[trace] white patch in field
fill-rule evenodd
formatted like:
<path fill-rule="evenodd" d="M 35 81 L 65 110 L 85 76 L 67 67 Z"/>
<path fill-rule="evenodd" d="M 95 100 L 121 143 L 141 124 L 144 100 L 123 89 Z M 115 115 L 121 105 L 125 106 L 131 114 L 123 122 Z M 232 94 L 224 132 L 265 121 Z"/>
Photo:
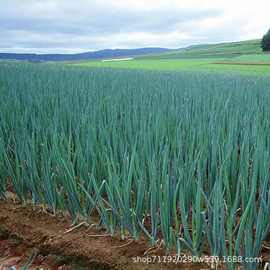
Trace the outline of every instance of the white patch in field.
<path fill-rule="evenodd" d="M 114 59 L 106 59 L 102 60 L 102 62 L 106 62 L 119 61 L 129 61 L 135 59 L 133 58 L 116 58 Z"/>

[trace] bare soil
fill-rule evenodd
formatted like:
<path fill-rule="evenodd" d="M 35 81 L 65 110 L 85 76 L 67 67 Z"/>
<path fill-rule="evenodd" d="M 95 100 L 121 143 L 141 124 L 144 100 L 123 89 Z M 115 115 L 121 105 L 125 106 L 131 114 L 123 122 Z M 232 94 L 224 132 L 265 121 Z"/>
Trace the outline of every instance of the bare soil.
<path fill-rule="evenodd" d="M 155 263 L 157 264 L 134 263 L 134 257 L 145 257 L 145 253 L 149 248 L 148 242 L 143 239 L 135 241 L 130 238 L 123 240 L 118 236 L 110 237 L 102 228 L 81 226 L 70 231 L 71 223 L 69 219 L 63 215 L 53 216 L 45 212 L 41 209 L 33 209 L 30 205 L 24 206 L 11 200 L 0 201 L 0 270 L 15 269 L 25 269 L 22 267 L 27 265 L 29 270 L 40 269 L 46 270 L 89 269 L 93 270 L 126 269 L 134 270 L 171 269 L 210 269 L 210 267 L 199 265 L 192 265 L 188 264 L 182 265 Z M 165 255 L 162 248 L 150 251 L 157 255 Z"/>

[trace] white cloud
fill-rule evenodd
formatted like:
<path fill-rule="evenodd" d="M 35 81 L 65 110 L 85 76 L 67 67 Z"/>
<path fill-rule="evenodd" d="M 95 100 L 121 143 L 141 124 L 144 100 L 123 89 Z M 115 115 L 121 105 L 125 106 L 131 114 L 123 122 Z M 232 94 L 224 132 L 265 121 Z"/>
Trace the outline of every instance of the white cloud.
<path fill-rule="evenodd" d="M 109 48 L 122 48 L 152 46 L 177 48 L 196 43 L 209 43 L 227 41 L 233 41 L 246 39 L 259 38 L 270 28 L 269 10 L 270 6 L 269 0 L 259 0 L 255 1 L 245 0 L 146 0 L 29 0 L 12 0 L 8 1 L 0 0 L 0 51 L 11 52 L 76 52 Z"/>

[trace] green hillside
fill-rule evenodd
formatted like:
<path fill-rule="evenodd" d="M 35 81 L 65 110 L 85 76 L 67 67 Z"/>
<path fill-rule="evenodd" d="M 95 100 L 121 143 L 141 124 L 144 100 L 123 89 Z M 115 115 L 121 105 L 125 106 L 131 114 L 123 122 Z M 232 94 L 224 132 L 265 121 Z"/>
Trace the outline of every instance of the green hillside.
<path fill-rule="evenodd" d="M 167 59 L 190 58 L 229 58 L 241 56 L 241 55 L 258 54 L 262 53 L 262 50 L 260 46 L 260 40 L 250 40 L 248 41 L 226 43 L 202 45 L 191 46 L 181 50 L 172 52 L 165 53 L 149 57 L 150 56 L 141 57 L 139 58 L 158 59 Z"/>
<path fill-rule="evenodd" d="M 202 71 L 228 73 L 237 73 L 255 75 L 270 75 L 270 53 L 263 53 L 260 46 L 260 40 L 251 40 L 249 41 L 204 45 L 196 45 L 177 51 L 155 55 L 139 57 L 129 61 L 110 61 L 106 62 L 98 61 L 91 61 L 75 63 L 71 63 L 74 65 L 92 68 L 107 68 L 130 69 L 169 71 Z"/>

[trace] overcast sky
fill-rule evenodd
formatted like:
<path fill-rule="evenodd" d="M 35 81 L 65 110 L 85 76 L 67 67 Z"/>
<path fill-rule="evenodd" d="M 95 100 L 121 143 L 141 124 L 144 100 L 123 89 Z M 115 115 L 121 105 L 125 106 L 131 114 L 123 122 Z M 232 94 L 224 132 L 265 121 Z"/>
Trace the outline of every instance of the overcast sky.
<path fill-rule="evenodd" d="M 178 48 L 193 44 L 243 40 L 256 38 L 260 38 L 270 27 L 270 0 L 146 0 L 9 0 L 0 0 L 0 52 L 70 53 L 88 51 L 110 48 L 163 47 Z"/>

